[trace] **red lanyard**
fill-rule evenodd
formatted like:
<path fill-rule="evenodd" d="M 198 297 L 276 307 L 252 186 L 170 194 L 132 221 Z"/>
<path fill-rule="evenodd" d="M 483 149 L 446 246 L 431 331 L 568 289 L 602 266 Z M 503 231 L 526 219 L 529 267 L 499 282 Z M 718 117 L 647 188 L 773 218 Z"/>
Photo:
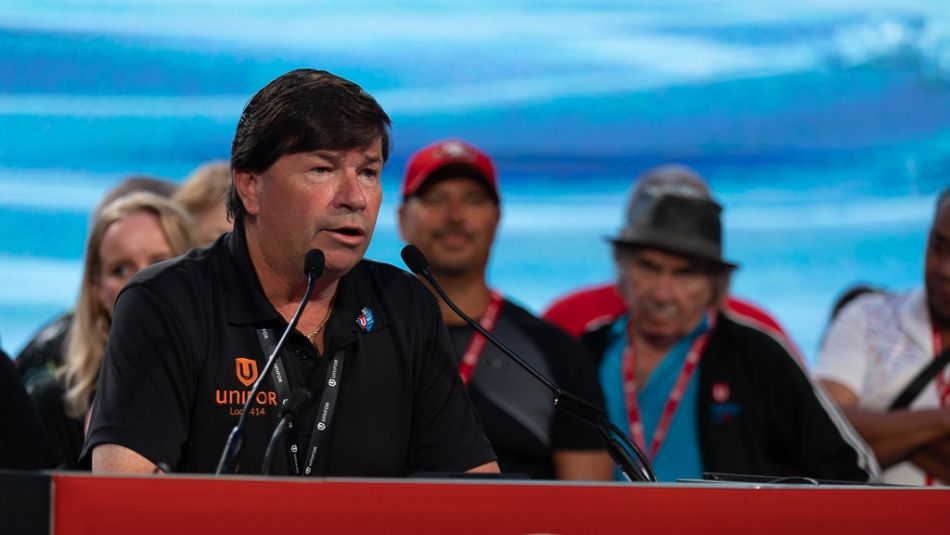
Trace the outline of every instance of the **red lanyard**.
<path fill-rule="evenodd" d="M 481 357 L 486 341 L 485 337 L 476 331 L 473 335 L 464 354 L 461 362 L 459 366 L 459 373 L 462 379 L 463 383 L 467 386 Z M 494 290 L 492 290 L 490 295 L 491 299 L 479 324 L 486 332 L 491 332 L 496 322 L 503 303 L 503 298 L 501 294 Z"/>
<path fill-rule="evenodd" d="M 950 385 L 947 381 L 944 372 L 942 370 L 935 376 L 935 381 L 938 397 L 938 402 L 940 407 L 946 407 L 950 398 Z M 931 323 L 932 331 L 934 358 L 940 357 L 943 349 L 942 339 L 937 326 Z M 933 486 L 936 480 L 932 474 L 926 472 L 925 481 L 925 486 Z"/>
<path fill-rule="evenodd" d="M 950 402 L 950 385 L 947 380 L 945 373 L 942 371 L 937 374 L 935 379 L 940 406 L 945 408 Z M 935 325 L 932 325 L 933 346 L 934 354 L 934 358 L 939 357 L 943 351 L 942 339 L 939 331 Z"/>
<path fill-rule="evenodd" d="M 665 440 L 674 415 L 681 401 L 690 380 L 697 367 L 708 342 L 708 338 L 715 325 L 715 312 L 711 310 L 708 314 L 708 325 L 706 330 L 702 335 L 698 336 L 691 346 L 679 375 L 669 395 L 660 419 L 653 434 L 652 441 L 648 454 L 651 460 L 655 458 Z M 637 399 L 637 391 L 634 370 L 634 351 L 632 341 L 632 337 L 628 335 L 628 342 L 624 350 L 622 360 L 622 369 L 625 395 L 629 421 L 631 436 L 642 449 L 646 450 L 646 444 L 642 420 Z"/>

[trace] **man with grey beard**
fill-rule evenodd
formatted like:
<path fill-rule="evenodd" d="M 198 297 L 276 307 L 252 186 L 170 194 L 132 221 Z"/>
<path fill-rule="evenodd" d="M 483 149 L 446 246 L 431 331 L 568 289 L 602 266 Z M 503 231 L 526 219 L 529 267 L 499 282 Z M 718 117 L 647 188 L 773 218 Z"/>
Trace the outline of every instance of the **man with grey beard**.
<path fill-rule="evenodd" d="M 629 433 L 651 460 L 660 481 L 699 478 L 708 472 L 785 478 L 802 477 L 835 480 L 870 481 L 878 475 L 876 462 L 865 444 L 817 386 L 811 382 L 797 360 L 769 334 L 728 314 L 721 305 L 735 264 L 722 259 L 721 206 L 711 198 L 705 184 L 690 175 L 674 174 L 648 175 L 637 183 L 629 205 L 624 228 L 611 240 L 618 281 L 627 312 L 617 320 L 585 334 L 583 341 L 596 361 L 610 421 Z"/>

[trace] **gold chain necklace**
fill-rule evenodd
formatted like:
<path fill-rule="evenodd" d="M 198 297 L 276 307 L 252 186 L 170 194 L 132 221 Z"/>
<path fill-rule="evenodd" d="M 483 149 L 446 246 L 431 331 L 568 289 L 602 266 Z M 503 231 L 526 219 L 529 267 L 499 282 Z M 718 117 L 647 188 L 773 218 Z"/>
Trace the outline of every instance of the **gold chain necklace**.
<path fill-rule="evenodd" d="M 322 321 L 313 331 L 306 335 L 307 339 L 313 344 L 314 343 L 313 338 L 323 330 L 327 324 L 330 317 L 332 313 L 333 307 L 335 300 L 336 295 L 335 292 L 331 299 L 327 313 Z"/>

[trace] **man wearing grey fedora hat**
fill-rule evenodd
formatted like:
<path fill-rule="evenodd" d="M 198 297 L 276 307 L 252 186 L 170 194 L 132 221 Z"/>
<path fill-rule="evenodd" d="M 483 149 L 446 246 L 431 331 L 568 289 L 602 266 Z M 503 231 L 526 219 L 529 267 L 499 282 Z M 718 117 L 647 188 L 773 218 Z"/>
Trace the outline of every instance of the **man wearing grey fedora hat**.
<path fill-rule="evenodd" d="M 614 281 L 579 289 L 558 298 L 544 311 L 543 317 L 577 338 L 581 337 L 585 332 L 614 321 L 626 312 L 626 306 Z M 752 302 L 729 293 L 723 293 L 721 301 L 722 307 L 733 319 L 752 326 L 767 333 L 799 360 L 803 359 L 797 347 L 777 320 L 768 312 Z M 680 192 L 687 196 L 700 196 L 709 197 L 709 189 L 702 177 L 691 168 L 678 164 L 665 164 L 648 169 L 636 179 L 639 188 L 662 188 L 669 192 Z"/>
<path fill-rule="evenodd" d="M 705 473 L 868 481 L 878 477 L 878 467 L 869 449 L 819 387 L 812 383 L 796 358 L 769 334 L 723 313 L 722 304 L 735 263 L 723 258 L 721 208 L 699 178 L 682 173 L 679 178 L 647 177 L 637 182 L 629 203 L 623 228 L 611 239 L 619 289 L 627 311 L 616 320 L 584 335 L 583 341 L 596 361 L 610 421 L 628 432 L 650 458 L 660 481 L 700 478 Z"/>

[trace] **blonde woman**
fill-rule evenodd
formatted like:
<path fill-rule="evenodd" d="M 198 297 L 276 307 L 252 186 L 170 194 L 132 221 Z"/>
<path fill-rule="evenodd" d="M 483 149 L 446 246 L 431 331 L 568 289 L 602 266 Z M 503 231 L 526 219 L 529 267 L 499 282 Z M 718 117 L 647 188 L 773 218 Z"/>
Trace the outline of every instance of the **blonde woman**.
<path fill-rule="evenodd" d="M 37 384 L 31 391 L 31 396 L 49 435 L 50 447 L 55 463 L 68 468 L 76 468 L 83 440 L 83 425 L 93 398 L 108 338 L 116 297 L 131 277 L 148 265 L 183 254 L 193 245 L 191 221 L 179 207 L 170 201 L 153 194 L 141 192 L 118 198 L 97 212 L 91 228 L 86 248 L 83 275 L 74 319 L 67 336 L 64 369 Z"/>
<path fill-rule="evenodd" d="M 225 202 L 225 198 L 231 182 L 230 164 L 226 161 L 213 161 L 204 164 L 195 169 L 177 190 L 173 198 L 193 219 L 196 245 L 201 246 L 209 245 L 222 234 L 231 231 L 233 226 L 228 217 Z"/>
<path fill-rule="evenodd" d="M 62 368 L 65 352 L 65 341 L 73 320 L 73 311 L 69 310 L 46 325 L 42 326 L 16 357 L 14 363 L 28 391 L 32 389 L 33 385 L 50 373 Z M 93 215 L 116 199 L 137 192 L 149 192 L 171 200 L 178 186 L 169 180 L 141 175 L 131 175 L 108 191 L 100 201 Z"/>

